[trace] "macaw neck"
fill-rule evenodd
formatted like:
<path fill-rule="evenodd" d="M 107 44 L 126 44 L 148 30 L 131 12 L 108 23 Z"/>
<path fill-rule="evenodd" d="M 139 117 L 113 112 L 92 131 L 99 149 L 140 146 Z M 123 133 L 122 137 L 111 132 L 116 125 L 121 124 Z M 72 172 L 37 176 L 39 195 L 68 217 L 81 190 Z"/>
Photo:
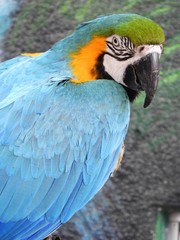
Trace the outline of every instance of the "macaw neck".
<path fill-rule="evenodd" d="M 103 54 L 99 57 L 98 61 L 97 70 L 99 70 L 99 79 L 105 79 L 115 81 L 105 70 L 102 64 L 101 63 L 103 60 L 104 55 Z M 119 83 L 125 90 L 129 98 L 129 101 L 132 102 L 136 99 L 135 98 L 139 95 L 139 92 L 131 89 Z"/>
<path fill-rule="evenodd" d="M 86 37 L 80 35 L 82 34 L 78 34 L 78 32 L 75 32 L 70 35 L 54 44 L 51 49 L 58 55 L 62 57 L 63 58 L 69 58 L 70 53 L 78 51 L 80 49 L 88 43 L 91 39 L 91 37 L 90 36 Z"/>
<path fill-rule="evenodd" d="M 65 59 L 72 73 L 72 81 L 78 83 L 90 81 L 98 79 L 99 75 L 99 73 L 97 70 L 98 59 L 102 54 L 105 50 L 106 46 L 106 38 L 104 37 L 95 36 L 91 39 L 88 42 L 86 38 L 86 40 L 82 42 L 82 39 L 80 39 L 75 35 L 73 34 L 68 37 L 57 43 L 52 47 L 53 52 L 55 52 L 60 58 Z"/>
<path fill-rule="evenodd" d="M 97 70 L 97 66 L 99 62 L 99 56 L 101 56 L 105 50 L 106 46 L 106 41 L 104 37 L 99 37 L 95 36 L 89 43 L 83 46 L 76 51 L 71 52 L 69 56 L 70 56 L 70 61 L 69 63 L 73 73 L 74 79 L 73 77 L 72 81 L 78 83 L 90 81 L 95 80 L 99 78 L 99 73 Z"/>

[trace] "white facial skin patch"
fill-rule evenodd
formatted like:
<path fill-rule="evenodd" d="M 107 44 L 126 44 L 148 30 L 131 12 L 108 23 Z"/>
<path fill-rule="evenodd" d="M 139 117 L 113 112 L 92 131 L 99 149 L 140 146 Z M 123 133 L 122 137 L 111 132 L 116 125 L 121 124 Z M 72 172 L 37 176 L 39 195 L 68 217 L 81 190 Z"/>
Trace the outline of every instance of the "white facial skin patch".
<path fill-rule="evenodd" d="M 126 86 L 126 85 L 123 81 L 123 76 L 128 65 L 135 63 L 136 61 L 149 54 L 155 52 L 159 54 L 159 56 L 161 55 L 162 51 L 162 45 L 141 45 L 136 48 L 132 48 L 133 45 L 128 38 L 123 38 L 117 35 L 110 36 L 112 37 L 107 38 L 107 45 L 106 54 L 105 52 L 103 64 L 105 68 L 105 70 L 116 82 L 121 83 L 121 84 Z M 124 59 L 123 60 L 123 56 L 127 56 L 129 53 L 129 57 L 124 57 Z M 132 56 L 130 56 L 130 52 L 132 52 Z M 119 45 L 118 43 L 119 40 Z M 113 44 L 115 43 L 116 45 Z M 119 50 L 119 55 L 118 53 Z"/>

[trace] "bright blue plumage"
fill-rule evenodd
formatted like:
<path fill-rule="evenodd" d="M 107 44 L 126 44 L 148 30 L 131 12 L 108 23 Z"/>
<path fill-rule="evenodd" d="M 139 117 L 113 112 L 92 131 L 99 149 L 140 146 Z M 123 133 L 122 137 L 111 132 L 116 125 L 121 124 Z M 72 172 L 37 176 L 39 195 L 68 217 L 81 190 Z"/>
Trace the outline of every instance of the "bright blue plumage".
<path fill-rule="evenodd" d="M 0 236 L 4 239 L 17 239 L 21 238 L 40 239 L 47 233 L 66 221 L 78 210 L 91 199 L 94 195 L 103 185 L 115 167 L 122 143 L 126 134 L 129 121 L 129 102 L 125 91 L 119 84 L 112 81 L 102 80 L 78 84 L 73 84 L 67 81 L 59 84 L 61 77 L 54 82 L 50 78 L 37 80 L 35 68 L 39 76 L 42 69 L 41 63 L 42 55 L 36 59 L 25 57 L 17 58 L 17 64 L 6 66 L 10 68 L 1 73 L 1 91 L 6 91 L 6 97 L 0 103 L 0 171 L 1 194 L 0 199 L 0 215 Z M 24 68 L 20 76 L 15 73 Z M 50 75 L 57 75 L 56 71 Z M 39 227 L 43 229 L 38 233 Z M 30 75 L 25 75 L 27 71 Z M 33 73 L 35 77 L 31 78 Z"/>
<path fill-rule="evenodd" d="M 48 51 L 36 57 L 21 56 L 0 64 L 0 240 L 42 239 L 62 224 L 70 219 L 74 213 L 84 206 L 101 188 L 114 170 L 117 163 L 128 128 L 130 113 L 129 102 L 134 100 L 140 90 L 146 90 L 146 106 L 150 104 L 156 88 L 158 74 L 154 75 L 153 71 L 158 73 L 157 69 L 159 56 L 162 50 L 162 46 L 157 37 L 160 27 L 148 19 L 135 15 L 111 15 L 113 16 L 99 18 L 82 25 L 70 36 L 57 43 Z M 143 53 L 131 42 L 135 31 L 137 34 L 135 43 L 143 44 Z M 128 31 L 126 23 L 130 24 L 130 39 L 116 35 Z M 145 27 L 146 23 L 156 30 L 154 35 Z M 89 51 L 94 50 L 95 54 L 87 51 L 89 42 L 94 42 Z M 80 76 L 81 80 L 78 84 L 73 82 Z M 143 31 L 145 31 L 146 42 L 143 42 Z M 134 23 L 139 27 L 132 31 Z M 81 67 L 85 69 L 81 77 Z M 161 45 L 152 47 L 152 43 Z M 151 51 L 148 46 L 149 41 L 151 45 Z M 93 78 L 82 79 L 86 76 Z M 149 71 L 148 66 L 153 66 Z M 125 28 L 121 31 L 121 25 Z M 87 50 L 81 52 L 83 48 Z"/>

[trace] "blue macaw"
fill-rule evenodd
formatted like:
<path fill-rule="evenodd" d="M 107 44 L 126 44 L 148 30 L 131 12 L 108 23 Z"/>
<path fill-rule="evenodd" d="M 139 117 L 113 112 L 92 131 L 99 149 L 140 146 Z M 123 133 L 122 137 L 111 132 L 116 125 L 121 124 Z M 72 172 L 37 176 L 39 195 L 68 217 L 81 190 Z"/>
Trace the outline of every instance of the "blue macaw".
<path fill-rule="evenodd" d="M 141 90 L 145 90 L 146 95 L 144 104 L 146 108 L 150 103 L 154 95 L 157 85 L 159 73 L 159 58 L 162 51 L 164 40 L 164 33 L 160 26 L 151 20 L 135 14 L 116 14 L 108 16 L 104 16 L 80 25 L 76 29 L 71 35 L 58 42 L 47 52 L 36 54 L 24 54 L 0 64 L 0 240 L 42 239 L 71 218 L 73 214 L 81 208 L 100 190 L 114 170 L 118 167 L 122 157 L 123 143 L 128 129 L 130 114 L 130 105 Z"/>

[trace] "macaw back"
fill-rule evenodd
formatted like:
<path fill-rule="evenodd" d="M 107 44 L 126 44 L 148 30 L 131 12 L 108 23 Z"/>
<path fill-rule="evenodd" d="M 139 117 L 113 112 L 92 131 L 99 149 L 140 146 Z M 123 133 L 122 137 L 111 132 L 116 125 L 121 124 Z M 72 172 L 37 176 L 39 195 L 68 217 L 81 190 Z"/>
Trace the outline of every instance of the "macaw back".
<path fill-rule="evenodd" d="M 119 84 L 113 81 L 101 80 L 77 84 L 65 80 L 56 77 L 56 81 L 45 81 L 48 77 L 41 72 L 42 64 L 36 65 L 35 71 L 28 66 L 32 64 L 30 58 L 24 57 L 24 63 L 22 59 L 9 71 L 5 71 L 0 75 L 1 83 L 0 91 L 3 95 L 0 104 L 0 229 L 0 238 L 4 240 L 15 239 L 42 239 L 59 226 L 69 220 L 73 214 L 85 205 L 102 187 L 114 169 L 126 134 L 129 122 L 129 101 L 125 91 Z M 26 81 L 19 83 L 15 73 L 23 67 L 24 77 L 28 74 Z M 57 76 L 58 70 L 53 72 L 52 76 Z"/>

